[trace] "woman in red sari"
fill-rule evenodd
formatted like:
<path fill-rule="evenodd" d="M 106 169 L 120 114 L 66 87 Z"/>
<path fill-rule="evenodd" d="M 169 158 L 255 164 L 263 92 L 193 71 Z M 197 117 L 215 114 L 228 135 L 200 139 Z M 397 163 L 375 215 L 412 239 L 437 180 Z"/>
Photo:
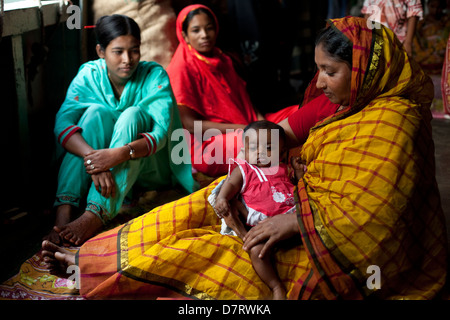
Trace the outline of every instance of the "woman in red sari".
<path fill-rule="evenodd" d="M 176 26 L 179 45 L 167 69 L 180 112 L 184 128 L 189 131 L 191 142 L 191 160 L 194 169 L 210 176 L 216 176 L 226 174 L 228 169 L 227 159 L 236 157 L 241 148 L 242 129 L 251 122 L 265 118 L 254 107 L 246 90 L 246 83 L 235 71 L 231 58 L 215 46 L 219 28 L 217 19 L 210 9 L 202 5 L 192 5 L 183 9 L 178 16 Z M 267 120 L 278 122 L 286 118 L 299 108 L 295 105 L 265 116 Z"/>

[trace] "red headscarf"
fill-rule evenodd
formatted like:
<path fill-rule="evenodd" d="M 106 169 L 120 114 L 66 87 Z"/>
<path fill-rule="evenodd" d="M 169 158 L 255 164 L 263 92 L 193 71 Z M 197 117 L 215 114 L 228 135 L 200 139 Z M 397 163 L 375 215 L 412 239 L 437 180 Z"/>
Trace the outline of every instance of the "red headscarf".
<path fill-rule="evenodd" d="M 423 74 L 420 68 L 413 60 L 409 59 L 401 44 L 390 29 L 386 29 L 386 39 L 377 41 L 381 36 L 382 29 L 371 28 L 367 24 L 367 20 L 362 18 L 349 16 L 344 18 L 328 20 L 327 27 L 334 28 L 343 34 L 348 41 L 352 43 L 352 58 L 350 107 L 330 117 L 332 121 L 359 111 L 378 97 L 385 96 L 395 87 L 403 89 L 394 90 L 390 94 L 405 97 L 413 102 L 426 105 L 431 102 L 428 98 L 429 80 Z M 318 73 L 316 75 L 305 92 L 303 104 L 307 103 L 322 93 L 322 89 L 317 89 L 316 85 Z M 398 77 L 404 72 L 408 75 L 410 67 L 415 77 L 405 77 L 400 83 Z M 320 124 L 323 125 L 329 123 L 328 119 Z M 403 82 L 408 82 L 408 86 L 402 86 Z M 388 78 L 393 80 L 385 82 Z"/>
<path fill-rule="evenodd" d="M 365 72 L 364 68 L 366 68 L 369 62 L 370 50 L 372 43 L 372 31 L 367 27 L 364 19 L 352 17 L 347 17 L 344 19 L 328 19 L 327 28 L 335 28 L 344 35 L 346 39 L 351 42 L 353 47 L 352 64 L 351 89 L 350 106 L 353 106 L 356 101 L 358 91 L 362 86 L 364 78 Z M 318 71 L 305 92 L 303 104 L 305 104 L 323 93 L 321 89 L 317 89 L 316 84 L 318 75 Z"/>
<path fill-rule="evenodd" d="M 185 106 L 195 111 L 206 120 L 223 123 L 247 124 L 258 119 L 246 89 L 246 83 L 238 75 L 235 70 L 231 59 L 218 48 L 214 48 L 212 57 L 207 57 L 202 55 L 185 42 L 182 33 L 182 25 L 188 13 L 200 7 L 210 11 L 215 20 L 217 34 L 219 29 L 217 19 L 211 10 L 205 6 L 197 4 L 186 7 L 179 13 L 176 24 L 176 32 L 180 43 L 167 69 L 177 103 Z"/>

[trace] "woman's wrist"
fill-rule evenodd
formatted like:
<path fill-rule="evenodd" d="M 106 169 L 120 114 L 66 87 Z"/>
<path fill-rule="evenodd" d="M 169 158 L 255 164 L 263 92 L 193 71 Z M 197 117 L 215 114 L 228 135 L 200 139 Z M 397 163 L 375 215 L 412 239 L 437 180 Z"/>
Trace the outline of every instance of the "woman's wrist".
<path fill-rule="evenodd" d="M 126 145 L 123 146 L 118 148 L 118 149 L 120 153 L 119 157 L 121 161 L 121 163 L 126 161 L 130 160 L 130 148 Z"/>
<path fill-rule="evenodd" d="M 128 151 L 129 156 L 129 160 L 134 160 L 136 157 L 136 152 L 134 148 L 128 143 L 124 145 L 126 146 L 124 147 L 127 147 L 129 152 Z"/>

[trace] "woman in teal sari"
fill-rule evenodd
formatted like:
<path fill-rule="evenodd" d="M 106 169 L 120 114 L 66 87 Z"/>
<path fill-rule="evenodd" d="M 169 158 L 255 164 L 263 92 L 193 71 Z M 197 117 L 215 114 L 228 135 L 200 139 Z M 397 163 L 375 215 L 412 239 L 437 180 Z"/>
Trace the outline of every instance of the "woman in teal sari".
<path fill-rule="evenodd" d="M 185 142 L 171 141 L 171 135 L 174 130 L 182 128 L 179 115 L 168 77 L 164 69 L 156 63 L 140 61 L 140 29 L 134 20 L 121 14 L 101 17 L 95 27 L 98 44 L 96 50 L 100 59 L 83 64 L 69 88 L 65 101 L 56 115 L 55 132 L 58 142 L 66 150 L 59 172 L 55 206 L 56 210 L 56 219 L 55 226 L 47 238 L 58 243 L 63 240 L 78 246 L 101 230 L 103 225 L 115 217 L 122 205 L 124 199 L 135 185 L 149 190 L 155 190 L 180 184 L 186 192 L 191 192 L 197 187 L 192 177 L 189 157 L 175 165 L 170 157 L 174 145 Z M 72 221 L 74 209 L 80 206 L 80 201 L 86 197 L 87 207 L 80 217 Z"/>

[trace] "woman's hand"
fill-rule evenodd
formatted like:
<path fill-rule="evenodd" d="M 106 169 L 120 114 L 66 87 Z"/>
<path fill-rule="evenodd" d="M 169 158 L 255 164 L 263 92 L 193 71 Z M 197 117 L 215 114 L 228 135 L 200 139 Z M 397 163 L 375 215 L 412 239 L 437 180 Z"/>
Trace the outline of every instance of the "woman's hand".
<path fill-rule="evenodd" d="M 129 159 L 128 147 L 121 147 L 119 148 L 104 149 L 94 150 L 88 153 L 84 157 L 84 164 L 86 168 L 86 172 L 89 174 L 96 174 L 107 171 L 112 168 L 125 161 Z"/>
<path fill-rule="evenodd" d="M 252 228 L 251 228 L 243 239 L 244 243 L 243 250 L 248 251 L 255 245 L 266 242 L 265 243 L 258 257 L 263 258 L 266 252 L 268 251 L 278 242 L 292 237 L 299 232 L 297 218 L 297 214 L 291 213 L 293 214 L 287 214 L 279 215 L 265 219 Z"/>
<path fill-rule="evenodd" d="M 103 196 L 107 198 L 111 196 L 111 197 L 115 197 L 116 188 L 114 179 L 111 172 L 108 170 L 103 172 L 92 174 L 91 177 L 95 186 L 96 190 Z"/>

